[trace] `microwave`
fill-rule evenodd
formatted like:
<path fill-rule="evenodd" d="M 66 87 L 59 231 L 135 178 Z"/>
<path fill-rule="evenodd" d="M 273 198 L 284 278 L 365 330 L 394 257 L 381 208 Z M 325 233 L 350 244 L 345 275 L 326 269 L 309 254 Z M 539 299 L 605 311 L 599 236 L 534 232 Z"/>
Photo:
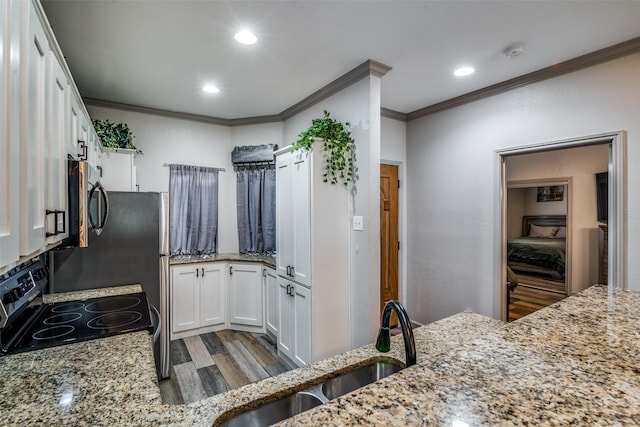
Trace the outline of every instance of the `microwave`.
<path fill-rule="evenodd" d="M 108 195 L 101 183 L 99 173 L 90 165 L 86 161 L 69 159 L 68 164 L 68 201 L 69 223 L 69 236 L 63 240 L 59 248 L 82 247 L 89 247 L 90 241 L 101 234 L 107 222 L 109 211 Z"/>

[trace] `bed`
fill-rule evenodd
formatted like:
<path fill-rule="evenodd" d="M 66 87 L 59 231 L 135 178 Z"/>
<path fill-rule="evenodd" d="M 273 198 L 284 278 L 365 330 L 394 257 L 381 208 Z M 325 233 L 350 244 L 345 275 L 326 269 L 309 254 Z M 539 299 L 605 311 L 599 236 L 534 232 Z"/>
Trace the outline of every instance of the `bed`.
<path fill-rule="evenodd" d="M 566 263 L 566 215 L 542 215 L 540 216 L 524 216 L 522 226 L 522 237 L 507 240 L 507 264 L 515 272 L 532 273 L 547 276 L 554 280 L 564 280 Z"/>

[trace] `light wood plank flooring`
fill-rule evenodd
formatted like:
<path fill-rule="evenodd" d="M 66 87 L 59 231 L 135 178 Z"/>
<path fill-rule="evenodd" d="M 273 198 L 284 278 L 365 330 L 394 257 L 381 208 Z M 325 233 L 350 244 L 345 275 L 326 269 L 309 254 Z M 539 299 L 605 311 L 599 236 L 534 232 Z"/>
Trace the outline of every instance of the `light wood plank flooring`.
<path fill-rule="evenodd" d="M 290 363 L 277 355 L 276 347 L 266 335 L 227 330 L 171 341 L 171 359 L 172 365 L 171 378 L 160 382 L 160 390 L 163 401 L 168 404 L 180 404 L 193 402 L 290 370 L 294 368 Z"/>
<path fill-rule="evenodd" d="M 543 290 L 521 285 L 519 285 L 511 294 L 511 298 L 509 308 L 509 321 L 513 321 L 550 305 L 567 297 L 567 295 L 556 292 Z"/>

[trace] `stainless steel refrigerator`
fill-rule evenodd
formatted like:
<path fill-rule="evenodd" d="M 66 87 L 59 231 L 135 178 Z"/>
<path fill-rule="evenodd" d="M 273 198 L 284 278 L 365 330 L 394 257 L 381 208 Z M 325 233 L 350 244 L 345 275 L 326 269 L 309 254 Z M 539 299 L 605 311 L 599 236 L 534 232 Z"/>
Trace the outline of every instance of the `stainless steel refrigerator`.
<path fill-rule="evenodd" d="M 107 222 L 101 235 L 92 240 L 89 247 L 55 250 L 50 252 L 50 292 L 61 292 L 82 290 L 133 284 L 140 284 L 146 293 L 150 305 L 158 309 L 161 328 L 159 337 L 154 344 L 154 352 L 158 379 L 168 378 L 170 370 L 169 347 L 169 219 L 168 193 L 134 192 L 108 192 L 109 212 Z"/>

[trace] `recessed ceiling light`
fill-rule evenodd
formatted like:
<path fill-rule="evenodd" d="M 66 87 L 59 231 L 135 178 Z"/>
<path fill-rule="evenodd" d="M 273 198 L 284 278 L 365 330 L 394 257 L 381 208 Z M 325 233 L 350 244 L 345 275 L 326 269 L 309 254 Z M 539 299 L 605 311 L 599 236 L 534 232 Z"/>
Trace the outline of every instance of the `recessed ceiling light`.
<path fill-rule="evenodd" d="M 239 43 L 251 45 L 251 44 L 255 44 L 257 41 L 257 37 L 252 33 L 248 31 L 240 31 L 234 35 L 234 37 Z"/>
<path fill-rule="evenodd" d="M 213 85 L 209 84 L 208 84 L 204 86 L 203 86 L 202 90 L 208 93 L 216 93 L 220 92 L 220 89 Z"/>
<path fill-rule="evenodd" d="M 467 76 L 474 73 L 475 69 L 472 67 L 465 66 L 457 69 L 454 71 L 454 75 L 459 77 L 466 76 Z"/>

